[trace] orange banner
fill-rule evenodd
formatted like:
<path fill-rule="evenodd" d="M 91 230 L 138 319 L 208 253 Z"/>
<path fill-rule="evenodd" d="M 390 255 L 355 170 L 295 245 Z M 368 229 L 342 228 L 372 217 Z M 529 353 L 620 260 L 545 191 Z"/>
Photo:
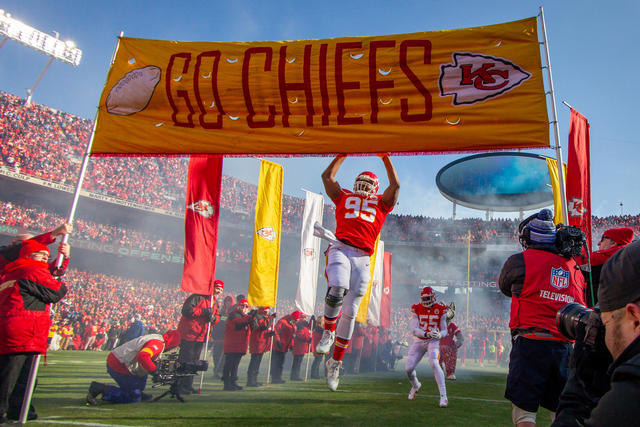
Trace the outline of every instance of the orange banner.
<path fill-rule="evenodd" d="M 503 24 L 455 30 L 369 37 L 353 37 L 321 40 L 232 43 L 210 42 L 184 42 L 121 38 L 116 57 L 100 100 L 92 154 L 174 154 L 197 153 L 245 155 L 268 154 L 277 155 L 390 152 L 395 153 L 459 152 L 549 146 L 548 116 L 541 67 L 536 17 Z"/>

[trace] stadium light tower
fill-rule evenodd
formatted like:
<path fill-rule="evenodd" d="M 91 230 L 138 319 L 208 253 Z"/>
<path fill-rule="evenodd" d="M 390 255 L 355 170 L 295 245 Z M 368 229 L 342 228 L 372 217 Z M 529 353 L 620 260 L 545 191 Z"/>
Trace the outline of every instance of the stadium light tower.
<path fill-rule="evenodd" d="M 11 15 L 0 8 L 0 34 L 3 38 L 0 44 L 0 49 L 8 39 L 14 40 L 39 52 L 46 54 L 50 59 L 33 86 L 27 93 L 27 106 L 30 104 L 33 93 L 44 75 L 55 58 L 56 59 L 74 66 L 78 66 L 82 55 L 82 51 L 76 47 L 74 42 L 70 41 L 60 41 L 58 32 L 53 36 L 46 34 L 11 17 Z"/>

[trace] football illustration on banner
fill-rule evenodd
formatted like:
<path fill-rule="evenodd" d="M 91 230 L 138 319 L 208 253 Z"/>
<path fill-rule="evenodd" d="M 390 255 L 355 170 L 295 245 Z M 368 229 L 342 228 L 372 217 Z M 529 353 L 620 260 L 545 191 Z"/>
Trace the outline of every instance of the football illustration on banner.
<path fill-rule="evenodd" d="M 144 110 L 147 106 L 161 77 L 161 69 L 156 66 L 147 66 L 147 67 L 136 69 L 129 72 L 116 83 L 109 93 L 106 103 L 107 112 L 117 115 L 131 115 Z"/>

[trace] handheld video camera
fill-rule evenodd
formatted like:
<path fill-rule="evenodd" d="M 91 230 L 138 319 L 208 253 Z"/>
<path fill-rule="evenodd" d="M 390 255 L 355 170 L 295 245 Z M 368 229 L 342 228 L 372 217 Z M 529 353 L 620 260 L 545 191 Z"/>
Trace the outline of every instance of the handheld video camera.
<path fill-rule="evenodd" d="M 579 256 L 582 252 L 582 248 L 586 243 L 586 236 L 584 232 L 577 227 L 573 226 L 565 226 L 560 224 L 556 232 L 556 239 L 555 244 L 557 249 L 561 256 L 568 258 L 574 256 Z"/>
<path fill-rule="evenodd" d="M 208 361 L 204 360 L 199 360 L 192 362 L 182 362 L 178 360 L 179 354 L 177 353 L 170 354 L 164 355 L 156 361 L 156 365 L 157 369 L 154 374 L 153 379 L 153 384 L 163 385 L 175 383 L 179 378 L 196 375 L 199 371 L 206 371 L 208 368 Z"/>

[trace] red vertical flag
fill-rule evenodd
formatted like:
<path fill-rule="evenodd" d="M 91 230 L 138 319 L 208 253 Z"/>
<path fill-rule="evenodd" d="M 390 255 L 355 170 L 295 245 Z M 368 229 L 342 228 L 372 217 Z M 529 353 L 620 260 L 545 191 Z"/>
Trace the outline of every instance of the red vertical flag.
<path fill-rule="evenodd" d="M 390 328 L 391 306 L 391 297 L 392 275 L 392 254 L 388 252 L 384 252 L 384 266 L 383 273 L 384 277 L 383 284 L 380 307 L 380 326 L 387 329 Z"/>
<path fill-rule="evenodd" d="M 212 295 L 215 269 L 218 231 L 220 195 L 222 175 L 223 157 L 219 156 L 191 155 L 189 163 L 186 198 L 185 223 L 185 241 L 184 264 L 181 285 L 181 290 L 188 292 L 206 295 Z"/>
<path fill-rule="evenodd" d="M 577 226 L 586 233 L 588 247 L 591 251 L 592 238 L 591 234 L 592 224 L 590 189 L 590 127 L 587 119 L 575 110 L 571 108 L 571 114 L 569 132 L 568 159 L 567 166 L 567 202 L 569 225 Z"/>

